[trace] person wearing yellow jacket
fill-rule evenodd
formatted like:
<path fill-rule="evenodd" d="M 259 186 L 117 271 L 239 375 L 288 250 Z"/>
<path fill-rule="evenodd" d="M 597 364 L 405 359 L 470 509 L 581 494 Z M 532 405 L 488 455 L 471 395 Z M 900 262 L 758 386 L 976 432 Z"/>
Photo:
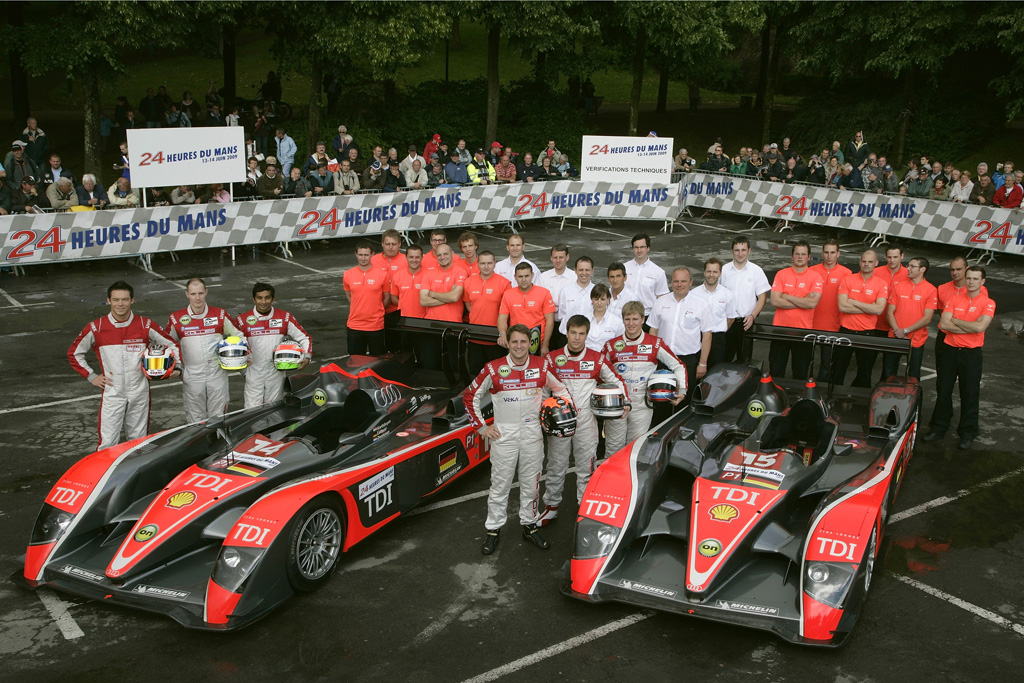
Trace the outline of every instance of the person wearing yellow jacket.
<path fill-rule="evenodd" d="M 467 167 L 468 174 L 470 183 L 474 185 L 484 185 L 494 183 L 496 176 L 496 172 L 494 166 L 485 159 L 483 148 L 477 148 L 473 160 Z"/>

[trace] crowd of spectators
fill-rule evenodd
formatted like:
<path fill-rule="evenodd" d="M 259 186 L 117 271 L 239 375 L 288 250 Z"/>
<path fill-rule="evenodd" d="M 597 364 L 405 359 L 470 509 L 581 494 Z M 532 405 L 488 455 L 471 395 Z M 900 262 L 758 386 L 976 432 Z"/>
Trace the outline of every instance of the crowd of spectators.
<path fill-rule="evenodd" d="M 898 171 L 888 161 L 887 157 L 872 150 L 861 131 L 857 131 L 844 150 L 838 140 L 806 159 L 794 149 L 790 137 L 783 138 L 781 146 L 775 142 L 760 147 L 742 146 L 734 156 L 725 155 L 721 138 L 708 148 L 705 160 L 699 164 L 682 147 L 674 159 L 674 171 L 678 173 L 695 170 L 753 177 L 765 181 L 812 184 L 882 194 L 904 195 L 911 197 L 1012 208 L 1020 208 L 1022 201 L 1022 178 L 1024 171 L 1016 169 L 1013 161 L 996 163 L 990 174 L 990 166 L 983 161 L 974 169 L 957 169 L 953 162 L 935 159 L 927 155 L 909 160 L 905 169 Z"/>

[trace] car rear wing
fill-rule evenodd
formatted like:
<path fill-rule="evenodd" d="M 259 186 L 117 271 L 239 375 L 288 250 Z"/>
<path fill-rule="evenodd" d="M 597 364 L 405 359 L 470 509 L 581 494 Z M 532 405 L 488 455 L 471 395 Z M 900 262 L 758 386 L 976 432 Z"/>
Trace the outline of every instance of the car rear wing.
<path fill-rule="evenodd" d="M 441 368 L 452 387 L 458 384 L 466 386 L 475 378 L 476 371 L 470 369 L 468 362 L 468 350 L 470 342 L 496 343 L 498 336 L 498 328 L 489 326 L 405 317 L 400 317 L 393 321 L 385 320 L 387 329 L 414 335 L 439 336 L 441 353 Z"/>

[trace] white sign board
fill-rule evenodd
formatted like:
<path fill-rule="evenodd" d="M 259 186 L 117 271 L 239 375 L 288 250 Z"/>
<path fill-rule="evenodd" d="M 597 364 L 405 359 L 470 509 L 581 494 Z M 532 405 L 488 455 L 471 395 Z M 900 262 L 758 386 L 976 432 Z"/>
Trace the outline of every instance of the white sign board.
<path fill-rule="evenodd" d="M 200 128 L 144 128 L 128 130 L 129 162 L 132 186 L 138 188 L 242 182 L 246 177 L 244 128 L 240 127 L 204 127 Z"/>
<path fill-rule="evenodd" d="M 602 136 L 584 136 L 580 168 L 582 182 L 593 182 L 656 183 L 670 185 L 673 161 L 673 138 Z"/>

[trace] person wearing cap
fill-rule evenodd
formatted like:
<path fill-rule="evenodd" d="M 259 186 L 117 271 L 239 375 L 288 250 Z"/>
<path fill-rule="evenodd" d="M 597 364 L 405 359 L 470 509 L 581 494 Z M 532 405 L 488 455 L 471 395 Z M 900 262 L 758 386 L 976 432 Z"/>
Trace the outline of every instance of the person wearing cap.
<path fill-rule="evenodd" d="M 866 168 L 865 173 L 864 188 L 866 192 L 881 194 L 884 190 L 882 180 L 877 169 L 871 168 Z"/>
<path fill-rule="evenodd" d="M 401 189 L 407 189 L 409 186 L 404 175 L 402 173 L 399 164 L 390 164 L 384 176 L 384 191 L 398 192 Z"/>
<path fill-rule="evenodd" d="M 657 132 L 653 130 L 650 130 L 646 137 L 651 138 L 657 138 L 658 136 Z"/>
<path fill-rule="evenodd" d="M 19 139 L 11 142 L 11 151 L 5 159 L 3 165 L 7 173 L 7 183 L 12 195 L 21 190 L 22 180 L 25 176 L 30 176 L 34 179 L 41 176 L 40 167 L 26 155 L 25 150 L 28 144 Z"/>
<path fill-rule="evenodd" d="M 257 182 L 257 190 L 263 199 L 275 199 L 284 192 L 284 181 L 275 164 L 268 164 L 265 173 L 261 176 Z M 326 169 L 326 161 L 324 166 Z"/>
<path fill-rule="evenodd" d="M 383 166 L 379 160 L 375 159 L 366 167 L 362 175 L 361 184 L 361 188 L 365 190 L 381 190 L 384 186 Z"/>
<path fill-rule="evenodd" d="M 341 160 L 339 166 L 339 170 L 334 173 L 334 191 L 336 195 L 351 195 L 359 191 L 360 187 L 359 178 L 356 172 L 352 170 L 350 160 L 346 158 Z"/>
<path fill-rule="evenodd" d="M 501 159 L 503 147 L 500 142 L 494 141 L 491 145 L 489 151 L 486 156 L 487 159 L 495 168 Z"/>
<path fill-rule="evenodd" d="M 431 155 L 430 164 L 426 171 L 427 177 L 427 188 L 435 188 L 441 186 L 446 185 L 448 181 L 444 168 L 437 154 L 435 153 Z"/>
<path fill-rule="evenodd" d="M 115 182 L 107 191 L 110 206 L 116 208 L 133 208 L 140 205 L 139 195 L 131 186 L 130 181 L 126 178 L 120 177 Z"/>
<path fill-rule="evenodd" d="M 446 165 L 450 157 L 449 145 L 446 141 L 442 140 L 438 142 L 438 147 L 437 151 L 438 157 L 441 162 L 442 166 Z"/>
<path fill-rule="evenodd" d="M 449 183 L 455 185 L 465 185 L 469 183 L 469 176 L 465 165 L 462 160 L 459 150 L 455 149 L 450 152 L 449 161 L 445 167 L 445 171 L 448 178 Z"/>
<path fill-rule="evenodd" d="M 32 176 L 26 175 L 21 178 L 19 189 L 11 194 L 11 213 L 26 213 L 30 214 L 41 213 L 46 204 L 44 196 L 39 194 L 36 185 L 36 179 Z"/>
<path fill-rule="evenodd" d="M 63 211 L 69 210 L 71 207 L 79 205 L 79 200 L 71 179 L 61 176 L 56 183 L 49 184 L 45 190 L 48 202 L 53 209 Z"/>
<path fill-rule="evenodd" d="M 403 177 L 408 178 L 410 170 L 412 170 L 413 162 L 418 160 L 420 163 L 420 169 L 422 169 L 427 163 L 425 159 L 417 154 L 417 146 L 411 143 L 408 147 L 408 155 L 399 164 L 399 168 Z"/>
<path fill-rule="evenodd" d="M 511 161 L 507 152 L 503 152 L 499 161 L 495 166 L 496 182 L 514 183 L 517 179 L 517 170 L 515 166 Z"/>
<path fill-rule="evenodd" d="M 780 181 L 785 178 L 787 171 L 786 165 L 783 163 L 782 158 L 778 151 L 778 147 L 776 143 L 772 143 L 766 158 L 766 163 L 763 172 L 763 179 L 773 181 Z"/>
<path fill-rule="evenodd" d="M 886 163 L 882 168 L 881 180 L 882 188 L 881 192 L 890 193 L 898 193 L 900 189 L 900 181 L 892 166 Z"/>
<path fill-rule="evenodd" d="M 467 167 L 469 182 L 474 185 L 486 185 L 494 182 L 496 177 L 495 167 L 485 158 L 484 148 L 477 148 L 474 155 L 474 159 Z"/>
<path fill-rule="evenodd" d="M 930 171 L 926 166 L 922 166 L 918 172 L 918 177 L 912 181 L 907 186 L 907 190 L 906 194 L 911 197 L 927 198 L 933 186 L 933 182 L 930 176 Z"/>
<path fill-rule="evenodd" d="M 441 135 L 436 133 L 432 137 L 430 141 L 427 142 L 424 148 L 423 157 L 428 160 L 431 160 L 432 155 L 438 154 L 442 140 Z"/>
<path fill-rule="evenodd" d="M 301 169 L 303 175 L 307 175 L 316 169 L 318 164 L 321 160 L 329 162 L 329 157 L 326 151 L 326 144 L 322 141 L 318 141 L 315 146 L 315 151 L 306 161 Z"/>
<path fill-rule="evenodd" d="M 422 168 L 422 164 L 419 157 L 412 162 L 411 167 L 404 175 L 407 186 L 413 189 L 424 189 L 428 187 L 428 179 L 426 171 Z"/>

